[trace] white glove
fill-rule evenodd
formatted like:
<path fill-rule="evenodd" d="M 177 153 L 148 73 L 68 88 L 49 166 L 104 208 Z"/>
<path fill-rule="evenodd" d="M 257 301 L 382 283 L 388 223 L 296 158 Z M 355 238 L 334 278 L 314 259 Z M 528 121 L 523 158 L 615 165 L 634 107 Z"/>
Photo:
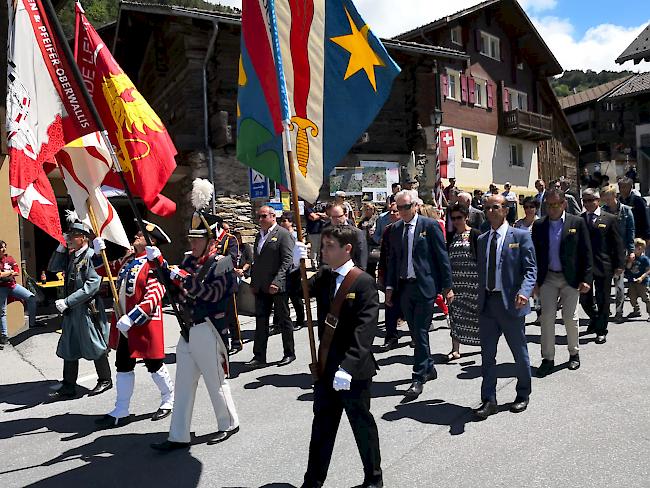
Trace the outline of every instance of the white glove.
<path fill-rule="evenodd" d="M 63 313 L 67 308 L 68 310 L 68 305 L 66 304 L 65 299 L 58 299 L 55 301 L 55 305 L 59 313 Z"/>
<path fill-rule="evenodd" d="M 170 274 L 170 278 L 173 280 L 183 280 L 190 274 L 177 266 L 170 266 L 169 268 Z"/>
<path fill-rule="evenodd" d="M 149 261 L 153 261 L 157 260 L 157 258 L 161 256 L 161 253 L 159 249 L 155 246 L 145 246 L 147 259 Z"/>
<path fill-rule="evenodd" d="M 341 368 L 339 368 L 334 377 L 333 383 L 333 387 L 335 391 L 345 390 L 349 390 L 352 377 L 351 375 Z"/>
<path fill-rule="evenodd" d="M 100 237 L 97 237 L 92 241 L 93 245 L 93 249 L 96 255 L 99 255 L 101 251 L 106 249 L 106 245 L 104 239 Z"/>
<path fill-rule="evenodd" d="M 128 331 L 133 325 L 133 321 L 129 316 L 125 314 L 117 321 L 116 326 L 121 332 L 128 332 Z"/>
<path fill-rule="evenodd" d="M 293 251 L 293 263 L 296 268 L 300 266 L 301 259 L 308 259 L 308 250 L 307 245 L 300 241 L 296 241 Z"/>

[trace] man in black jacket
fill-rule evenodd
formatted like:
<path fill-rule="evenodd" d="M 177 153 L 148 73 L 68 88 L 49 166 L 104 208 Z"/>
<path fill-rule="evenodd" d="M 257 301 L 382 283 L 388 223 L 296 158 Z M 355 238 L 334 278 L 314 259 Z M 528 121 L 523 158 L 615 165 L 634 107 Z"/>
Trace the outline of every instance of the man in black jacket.
<path fill-rule="evenodd" d="M 650 242 L 650 224 L 648 216 L 646 201 L 641 197 L 632 193 L 633 184 L 633 180 L 626 177 L 619 180 L 620 202 L 631 207 L 633 213 L 635 224 L 635 238 L 640 238 Z"/>
<path fill-rule="evenodd" d="M 347 275 L 355 267 L 351 257 L 357 241 L 352 226 L 336 225 L 323 230 L 321 245 L 323 259 L 329 266 L 324 267 L 310 281 L 310 292 L 317 300 L 318 330 L 322 348 L 325 328 L 330 326 L 325 321 L 338 292 L 346 293 L 333 334 L 329 351 L 320 351 L 319 356 L 326 353 L 319 378 L 314 385 L 314 412 L 307 470 L 302 488 L 322 487 L 325 481 L 342 413 L 345 409 L 355 438 L 364 469 L 363 488 L 383 487 L 378 431 L 375 421 L 370 411 L 370 386 L 378 368 L 371 350 L 378 323 L 379 307 L 378 294 L 374 279 L 366 273 L 360 273 L 347 290 L 339 290 Z M 307 251 L 303 243 L 297 243 L 294 260 L 306 257 Z"/>
<path fill-rule="evenodd" d="M 323 230 L 331 226 L 342 225 L 350 225 L 355 235 L 355 243 L 352 256 L 352 259 L 355 265 L 365 271 L 368 263 L 368 248 L 367 241 L 363 232 L 354 225 L 354 221 L 350 221 L 343 206 L 335 203 L 327 209 L 327 214 L 330 220 L 330 221 L 323 226 Z"/>
<path fill-rule="evenodd" d="M 581 297 L 581 305 L 590 318 L 589 332 L 596 332 L 596 344 L 602 344 L 606 342 L 607 328 L 610 313 L 611 289 L 612 277 L 617 277 L 622 273 L 625 265 L 626 257 L 624 246 L 618 230 L 618 225 L 616 217 L 602 210 L 599 205 L 600 201 L 600 195 L 598 190 L 589 188 L 583 191 L 582 199 L 585 210 L 582 215 L 589 230 L 593 259 L 593 292 L 584 293 Z"/>
<path fill-rule="evenodd" d="M 541 307 L 541 342 L 542 362 L 537 372 L 537 377 L 545 377 L 554 369 L 555 343 L 555 323 L 558 297 L 562 298 L 562 315 L 567 335 L 567 342 L 569 353 L 569 370 L 575 370 L 580 367 L 578 318 L 576 311 L 580 295 L 589 291 L 593 280 L 592 273 L 592 256 L 589 232 L 583 219 L 568 213 L 566 196 L 562 190 L 548 189 L 545 196 L 547 216 L 533 223 L 532 237 L 536 252 L 538 269 L 535 293 L 540 297 Z"/>
<path fill-rule="evenodd" d="M 292 265 L 294 241 L 290 233 L 276 222 L 276 217 L 274 209 L 268 206 L 263 206 L 257 212 L 257 216 L 260 223 L 260 232 L 256 237 L 254 248 L 254 259 L 251 269 L 251 286 L 255 295 L 256 319 L 256 326 L 253 349 L 254 355 L 253 359 L 245 364 L 249 367 L 254 368 L 266 366 L 266 355 L 269 332 L 269 319 L 272 309 L 276 315 L 275 320 L 281 331 L 284 351 L 284 356 L 277 366 L 284 366 L 295 360 L 294 337 L 293 327 L 291 322 L 286 291 L 286 279 L 288 271 Z"/>

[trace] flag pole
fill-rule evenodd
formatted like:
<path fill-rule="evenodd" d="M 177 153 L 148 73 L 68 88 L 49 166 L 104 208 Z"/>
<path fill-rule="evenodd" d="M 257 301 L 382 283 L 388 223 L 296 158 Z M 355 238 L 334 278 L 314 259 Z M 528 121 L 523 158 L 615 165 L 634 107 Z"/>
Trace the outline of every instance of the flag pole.
<path fill-rule="evenodd" d="M 312 377 L 314 381 L 318 379 L 318 363 L 313 322 L 312 318 L 310 298 L 305 260 L 301 258 L 300 263 L 301 282 L 305 308 L 311 357 L 310 370 Z M 290 133 L 288 129 L 288 124 L 284 123 L 284 133 L 289 171 L 294 219 L 296 223 L 297 237 L 303 243 L 303 238 L 301 218 L 299 207 L 299 202 L 297 190 L 296 173 Z"/>
<path fill-rule="evenodd" d="M 69 63 L 74 77 L 81 90 L 83 96 L 88 106 L 94 121 L 99 129 L 103 139 L 111 156 L 116 172 L 119 176 L 131 208 L 136 219 L 138 226 L 142 232 L 148 246 L 154 246 L 151 237 L 145 226 L 140 213 L 136 205 L 134 198 L 109 138 L 107 130 L 106 130 L 93 101 L 89 93 L 66 37 L 52 4 L 50 0 L 42 0 L 46 15 L 51 21 L 56 35 L 63 50 L 63 54 Z M 171 293 L 167 277 L 162 272 L 159 266 L 155 266 L 158 279 L 164 284 L 165 293 L 179 322 L 181 329 L 186 330 L 187 327 L 179 310 L 178 304 Z"/>

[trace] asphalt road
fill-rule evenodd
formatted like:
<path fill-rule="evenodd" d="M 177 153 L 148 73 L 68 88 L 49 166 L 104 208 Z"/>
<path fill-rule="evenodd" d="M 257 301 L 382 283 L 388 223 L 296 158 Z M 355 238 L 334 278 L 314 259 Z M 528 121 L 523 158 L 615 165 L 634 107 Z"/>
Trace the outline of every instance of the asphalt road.
<path fill-rule="evenodd" d="M 402 404 L 403 394 L 410 382 L 412 351 L 405 336 L 398 349 L 377 356 L 381 369 L 374 384 L 372 409 L 379 427 L 385 487 L 456 487 L 650 487 L 650 354 L 650 324 L 644 318 L 611 326 L 607 344 L 597 346 L 581 327 L 581 370 L 569 371 L 563 363 L 569 358 L 565 346 L 557 346 L 557 372 L 543 379 L 534 379 L 530 406 L 526 412 L 512 415 L 506 407 L 515 397 L 512 358 L 503 339 L 499 345 L 498 398 L 503 411 L 483 422 L 474 421 L 471 411 L 480 401 L 480 356 L 478 348 L 464 347 L 462 360 L 438 365 L 439 379 L 427 384 L 419 400 Z M 199 385 L 192 426 L 196 437 L 191 450 L 160 455 L 149 448 L 149 443 L 165 440 L 170 418 L 154 423 L 148 418 L 158 405 L 158 393 L 143 364 L 136 367 L 136 389 L 131 408 L 136 421 L 118 429 L 95 432 L 94 419 L 112 409 L 115 389 L 93 398 L 84 395 L 71 401 L 48 403 L 47 394 L 60 380 L 62 363 L 54 354 L 59 335 L 53 326 L 17 337 L 0 354 L 0 487 L 78 487 L 299 487 L 305 470 L 311 423 L 312 392 L 307 366 L 309 355 L 306 329 L 296 332 L 297 361 L 284 368 L 273 366 L 247 372 L 242 363 L 252 358 L 252 343 L 232 359 L 232 389 L 241 422 L 241 432 L 223 444 L 207 445 L 217 426 L 203 383 Z M 358 486 L 364 477 L 349 423 L 342 420 L 326 487 Z M 437 330 L 431 333 L 431 344 L 439 362 L 450 349 L 449 332 L 443 320 L 436 320 Z M 175 368 L 176 323 L 166 315 L 167 362 L 173 376 Z M 540 365 L 539 328 L 533 325 L 527 327 L 532 366 Z M 92 363 L 81 361 L 79 385 L 92 389 L 96 380 Z M 281 360 L 281 340 L 279 334 L 270 338 L 268 361 Z M 255 321 L 243 317 L 244 338 L 251 339 Z M 558 344 L 566 344 L 562 325 L 557 325 Z"/>

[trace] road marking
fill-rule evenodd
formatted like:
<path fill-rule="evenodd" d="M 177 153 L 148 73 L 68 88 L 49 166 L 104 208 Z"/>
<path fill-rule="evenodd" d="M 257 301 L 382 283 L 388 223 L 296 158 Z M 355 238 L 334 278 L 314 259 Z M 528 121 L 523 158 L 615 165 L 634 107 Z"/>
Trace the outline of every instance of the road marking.
<path fill-rule="evenodd" d="M 84 383 L 90 380 L 94 380 L 98 378 L 97 374 L 89 374 L 91 375 L 87 375 L 80 378 L 78 378 L 77 383 Z"/>

